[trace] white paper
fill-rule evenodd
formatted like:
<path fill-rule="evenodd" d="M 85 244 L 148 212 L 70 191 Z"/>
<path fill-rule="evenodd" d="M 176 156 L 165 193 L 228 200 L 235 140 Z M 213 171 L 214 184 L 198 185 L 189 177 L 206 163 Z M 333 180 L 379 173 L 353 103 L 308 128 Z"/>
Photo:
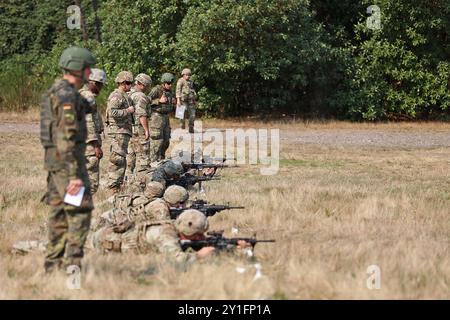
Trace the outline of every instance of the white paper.
<path fill-rule="evenodd" d="M 184 119 L 185 109 L 186 111 L 186 106 L 184 105 L 180 105 L 176 107 L 175 117 L 179 119 Z"/>
<path fill-rule="evenodd" d="M 85 189 L 84 185 L 83 187 L 80 188 L 79 192 L 75 195 L 71 195 L 67 193 L 66 194 L 64 198 L 64 202 L 71 205 L 76 206 L 80 206 L 82 201 Z"/>

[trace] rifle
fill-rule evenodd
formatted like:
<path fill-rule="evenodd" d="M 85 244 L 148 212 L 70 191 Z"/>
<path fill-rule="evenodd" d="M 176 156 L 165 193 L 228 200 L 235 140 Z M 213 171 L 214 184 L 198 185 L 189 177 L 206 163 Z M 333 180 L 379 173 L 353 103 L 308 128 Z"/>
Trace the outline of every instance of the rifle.
<path fill-rule="evenodd" d="M 240 206 L 219 205 L 213 204 L 209 204 L 205 201 L 200 199 L 201 200 L 196 200 L 192 203 L 190 207 L 186 208 L 172 208 L 170 209 L 170 213 L 171 219 L 175 219 L 184 211 L 190 209 L 195 209 L 201 211 L 205 216 L 210 217 L 208 216 L 213 216 L 218 212 L 225 210 L 236 209 L 243 209 L 246 207 Z"/>
<path fill-rule="evenodd" d="M 174 185 L 179 185 L 185 188 L 187 188 L 196 184 L 196 183 L 200 183 L 204 181 L 219 180 L 221 179 L 216 177 L 201 176 L 197 176 L 189 174 L 184 174 L 184 175 L 177 179 L 170 179 L 166 180 L 166 184 L 167 186 Z"/>
<path fill-rule="evenodd" d="M 275 242 L 275 240 L 257 240 L 255 237 L 251 238 L 227 238 L 223 237 L 223 231 L 219 232 L 211 232 L 207 233 L 208 236 L 202 240 L 180 240 L 180 245 L 183 251 L 187 250 L 188 248 L 192 248 L 193 250 L 198 251 L 204 247 L 208 247 L 211 246 L 215 248 L 220 251 L 229 251 L 238 245 L 238 241 L 242 240 L 246 242 L 251 244 L 252 248 L 258 243 L 264 243 Z"/>
<path fill-rule="evenodd" d="M 224 164 L 206 163 L 182 163 L 183 166 L 185 170 L 195 169 L 196 170 L 202 170 L 206 168 L 212 168 L 216 169 L 221 168 L 228 168 L 232 166 Z"/>

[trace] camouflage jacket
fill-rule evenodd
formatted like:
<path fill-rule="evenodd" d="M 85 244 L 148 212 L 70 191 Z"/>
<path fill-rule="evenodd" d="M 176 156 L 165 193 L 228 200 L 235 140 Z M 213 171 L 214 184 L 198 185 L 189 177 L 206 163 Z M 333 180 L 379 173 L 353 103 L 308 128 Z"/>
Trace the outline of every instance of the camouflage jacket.
<path fill-rule="evenodd" d="M 87 138 L 86 143 L 88 144 L 92 142 L 97 141 L 101 147 L 102 143 L 101 134 L 104 130 L 103 121 L 100 113 L 98 112 L 96 102 L 96 95 L 88 89 L 87 85 L 84 85 L 79 91 L 82 97 L 84 97 L 90 105 L 92 109 L 92 113 L 86 114 L 87 134 Z"/>
<path fill-rule="evenodd" d="M 149 97 L 151 101 L 151 108 L 152 112 L 157 112 L 163 114 L 168 114 L 174 111 L 175 107 L 176 101 L 171 90 L 167 90 L 161 85 L 156 85 L 151 91 L 149 95 Z M 159 102 L 160 99 L 164 94 L 167 99 L 167 103 L 163 104 Z"/>
<path fill-rule="evenodd" d="M 129 96 L 132 100 L 135 107 L 135 121 L 136 133 L 140 136 L 144 136 L 145 134 L 144 128 L 140 122 L 140 117 L 145 117 L 149 118 L 151 113 L 150 105 L 150 101 L 149 97 L 144 94 L 143 92 L 132 89 L 129 94 Z"/>
<path fill-rule="evenodd" d="M 190 263 L 196 260 L 196 254 L 191 250 L 183 251 L 180 245 L 179 237 L 171 221 L 158 221 L 153 222 L 148 222 L 137 224 L 130 229 L 124 232 L 115 232 L 112 227 L 105 226 L 94 232 L 90 232 L 86 244 L 86 249 L 93 249 L 104 252 L 132 252 L 145 254 L 152 253 L 159 253 L 163 254 L 169 259 L 181 264 Z"/>
<path fill-rule="evenodd" d="M 185 80 L 184 78 L 180 78 L 177 82 L 176 91 L 176 99 L 180 98 L 182 102 L 186 103 L 193 104 L 197 98 L 197 94 L 194 87 L 192 80 Z"/>
<path fill-rule="evenodd" d="M 68 81 L 63 79 L 58 79 L 52 86 L 43 97 L 43 101 L 41 105 L 41 142 L 45 149 L 45 169 L 49 171 L 57 171 L 64 170 L 67 174 L 68 179 L 82 178 L 83 173 L 86 169 L 85 154 L 87 134 L 86 121 L 86 112 L 85 108 L 88 108 L 88 103 Z"/>
<path fill-rule="evenodd" d="M 132 128 L 134 121 L 134 114 L 130 113 L 126 110 L 128 107 L 133 106 L 133 102 L 126 93 L 122 93 L 119 89 L 115 89 L 109 96 L 107 101 L 106 120 L 109 130 L 108 134 L 123 134 L 132 135 Z"/>

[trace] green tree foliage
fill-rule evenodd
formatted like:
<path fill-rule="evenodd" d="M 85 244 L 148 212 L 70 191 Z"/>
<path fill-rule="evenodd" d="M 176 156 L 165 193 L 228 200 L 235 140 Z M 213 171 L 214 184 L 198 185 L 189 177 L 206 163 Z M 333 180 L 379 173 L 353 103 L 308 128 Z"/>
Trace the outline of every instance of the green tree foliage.
<path fill-rule="evenodd" d="M 40 94 L 60 73 L 57 64 L 60 53 L 69 45 L 81 45 L 92 49 L 98 58 L 99 66 L 107 71 L 109 83 L 100 97 L 101 103 L 113 88 L 115 75 L 124 68 L 134 73 L 147 72 L 157 82 L 163 71 L 178 74 L 185 66 L 193 69 L 196 84 L 200 94 L 200 108 L 208 114 L 240 115 L 249 114 L 274 116 L 295 113 L 299 116 L 348 118 L 372 120 L 409 118 L 424 119 L 449 116 L 449 41 L 448 37 L 450 4 L 448 0 L 413 1 L 399 0 L 360 1 L 256 0 L 140 0 L 132 3 L 119 0 L 26 0 L 5 0 L 0 3 L 0 109 L 24 109 L 38 103 Z M 83 30 L 67 28 L 67 6 L 80 4 L 85 24 Z M 382 30 L 370 30 L 366 24 L 366 8 L 374 3 L 381 8 Z"/>
<path fill-rule="evenodd" d="M 355 26 L 357 40 L 360 44 L 354 51 L 353 67 L 349 75 L 352 80 L 352 90 L 346 95 L 349 114 L 355 117 L 361 117 L 368 120 L 398 118 L 423 119 L 434 118 L 448 110 L 450 103 L 449 83 L 450 69 L 449 24 L 450 4 L 447 0 L 421 1 L 403 1 L 384 0 L 376 2 L 381 10 L 382 30 L 370 30 L 363 21 Z"/>
<path fill-rule="evenodd" d="M 276 111 L 294 112 L 300 110 L 306 111 L 311 104 L 307 99 L 307 89 L 314 86 L 316 91 L 320 77 L 325 78 L 324 69 L 331 63 L 332 49 L 328 44 L 322 28 L 312 18 L 307 1 L 301 0 L 272 1 L 267 0 L 216 0 L 190 8 L 177 33 L 176 53 L 178 69 L 189 65 L 195 70 L 197 83 L 203 88 L 200 92 L 204 106 L 214 111 L 218 103 L 228 112 L 235 114 L 252 112 L 260 113 Z"/>

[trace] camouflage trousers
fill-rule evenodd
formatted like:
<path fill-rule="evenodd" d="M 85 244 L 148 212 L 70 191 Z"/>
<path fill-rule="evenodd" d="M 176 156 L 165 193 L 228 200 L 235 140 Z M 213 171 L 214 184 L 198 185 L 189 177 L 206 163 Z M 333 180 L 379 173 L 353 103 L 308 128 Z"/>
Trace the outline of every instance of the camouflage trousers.
<path fill-rule="evenodd" d="M 108 188 L 113 189 L 119 188 L 123 185 L 127 163 L 126 159 L 127 155 L 130 136 L 126 134 L 116 134 L 111 136 L 111 144 L 110 149 L 111 153 L 109 158 L 108 173 Z"/>
<path fill-rule="evenodd" d="M 49 172 L 47 180 L 47 189 L 46 199 L 51 208 L 48 219 L 48 239 L 47 252 L 44 265 L 46 271 L 50 272 L 58 268 L 67 268 L 68 266 L 75 265 L 81 267 L 81 261 L 84 255 L 83 248 L 88 234 L 93 206 L 87 174 L 82 179 L 86 188 L 82 202 L 78 208 L 64 203 L 63 198 L 65 194 L 65 189 L 68 183 L 68 178 L 64 171 L 56 171 L 54 172 Z"/>
<path fill-rule="evenodd" d="M 181 128 L 184 129 L 185 129 L 185 123 L 187 117 L 188 119 L 188 123 L 189 131 L 190 133 L 194 133 L 194 123 L 196 115 L 196 108 L 194 105 L 185 103 L 186 107 L 185 115 L 183 119 L 180 119 Z"/>
<path fill-rule="evenodd" d="M 92 195 L 96 193 L 99 187 L 100 173 L 99 165 L 101 160 L 97 158 L 95 154 L 94 146 L 90 143 L 88 143 L 87 146 L 85 154 L 86 162 L 86 167 L 89 178 L 91 189 L 91 193 Z"/>
<path fill-rule="evenodd" d="M 143 137 L 135 135 L 131 139 L 128 147 L 127 164 L 127 170 L 129 174 L 144 174 L 148 171 L 150 164 L 149 160 L 150 154 L 150 140 L 145 140 L 145 136 Z"/>
<path fill-rule="evenodd" d="M 150 162 L 156 162 L 165 159 L 165 155 L 168 148 L 170 144 L 171 131 L 169 117 L 168 115 L 155 112 L 153 112 L 151 117 L 150 126 Z"/>

